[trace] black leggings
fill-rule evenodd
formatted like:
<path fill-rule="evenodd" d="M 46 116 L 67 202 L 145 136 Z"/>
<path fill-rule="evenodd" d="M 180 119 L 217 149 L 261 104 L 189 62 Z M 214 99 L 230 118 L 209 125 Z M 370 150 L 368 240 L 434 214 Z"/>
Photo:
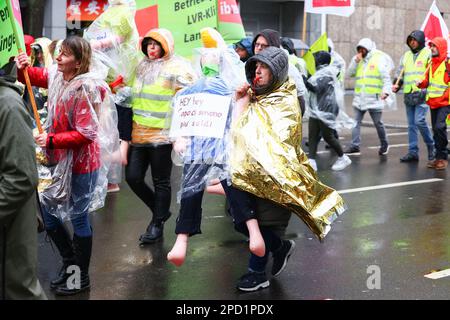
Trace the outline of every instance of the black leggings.
<path fill-rule="evenodd" d="M 339 141 L 336 137 L 336 133 L 335 130 L 327 126 L 324 122 L 310 117 L 309 122 L 309 136 L 308 134 L 309 142 L 309 158 L 314 159 L 316 158 L 318 144 L 320 140 L 321 134 L 325 140 L 337 154 L 340 158 L 344 155 L 342 148 Z"/>
<path fill-rule="evenodd" d="M 131 141 L 132 137 L 132 109 L 127 107 L 123 107 L 119 105 L 116 104 L 116 106 L 118 117 L 118 124 L 119 138 L 124 141 Z"/>
<path fill-rule="evenodd" d="M 171 198 L 171 188 L 170 181 L 172 166 L 171 154 L 172 148 L 172 144 L 159 145 L 142 147 L 131 146 L 128 160 L 128 164 L 125 171 L 126 175 L 126 180 L 133 191 L 147 206 L 153 213 L 153 217 L 152 221 L 158 223 L 163 222 L 169 213 Z M 145 176 L 150 165 L 154 188 L 154 192 L 145 181 Z"/>

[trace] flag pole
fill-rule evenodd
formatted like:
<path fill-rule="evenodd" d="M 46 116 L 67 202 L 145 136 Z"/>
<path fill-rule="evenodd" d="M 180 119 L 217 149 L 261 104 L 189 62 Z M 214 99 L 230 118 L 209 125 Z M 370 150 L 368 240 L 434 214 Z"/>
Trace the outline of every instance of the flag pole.
<path fill-rule="evenodd" d="M 306 36 L 307 20 L 307 16 L 306 7 L 304 7 L 303 22 L 302 36 L 302 40 L 306 45 Z M 301 50 L 301 54 L 303 57 L 304 53 L 304 49 Z"/>
<path fill-rule="evenodd" d="M 41 123 L 39 113 L 38 113 L 35 99 L 31 84 L 31 83 L 28 72 L 28 67 L 26 67 L 26 68 L 22 70 L 24 75 L 27 89 L 30 99 L 32 106 L 34 116 L 39 133 L 39 134 L 43 134 L 43 129 Z M 23 52 L 20 48 L 18 53 L 22 53 Z"/>
<path fill-rule="evenodd" d="M 401 71 L 401 72 L 398 77 L 396 81 L 395 85 L 398 86 L 402 78 L 403 78 L 404 72 L 405 71 L 403 67 Z"/>
<path fill-rule="evenodd" d="M 32 106 L 34 116 L 39 133 L 39 134 L 43 134 L 43 129 L 41 124 L 39 115 L 38 113 L 34 95 L 32 89 L 30 80 L 28 72 L 28 67 L 26 67 L 23 71 L 28 92 Z M 9 13 L 11 17 L 10 21 L 12 26 L 13 32 L 18 50 L 19 53 L 23 53 L 22 48 L 19 47 L 19 41 L 16 24 L 15 22 L 14 13 L 11 6 L 11 2 L 12 1 L 8 0 L 6 2 Z"/>

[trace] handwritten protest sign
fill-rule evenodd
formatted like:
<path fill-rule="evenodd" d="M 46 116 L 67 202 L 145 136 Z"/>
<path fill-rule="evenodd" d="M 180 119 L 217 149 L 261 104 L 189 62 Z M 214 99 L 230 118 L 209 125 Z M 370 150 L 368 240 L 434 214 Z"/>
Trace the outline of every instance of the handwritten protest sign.
<path fill-rule="evenodd" d="M 223 136 L 228 115 L 231 97 L 227 97 L 210 94 L 199 93 L 188 95 L 178 97 L 175 101 L 171 127 L 169 137 L 192 136 L 197 136 L 217 138 L 222 138 Z"/>

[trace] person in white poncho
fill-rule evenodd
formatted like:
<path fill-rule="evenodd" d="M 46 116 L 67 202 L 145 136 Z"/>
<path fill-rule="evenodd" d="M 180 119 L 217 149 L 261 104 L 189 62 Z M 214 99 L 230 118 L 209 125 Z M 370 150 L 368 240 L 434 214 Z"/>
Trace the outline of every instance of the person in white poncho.
<path fill-rule="evenodd" d="M 352 132 L 352 145 L 344 152 L 349 153 L 359 153 L 361 141 L 360 129 L 364 114 L 368 111 L 374 123 L 380 142 L 379 155 L 386 155 L 389 149 L 389 145 L 384 125 L 381 119 L 383 110 L 385 106 L 395 109 L 396 100 L 392 91 L 392 83 L 390 73 L 394 67 L 392 59 L 385 53 L 377 49 L 375 44 L 371 39 L 365 38 L 358 43 L 357 48 L 358 54 L 352 58 L 347 74 L 356 79 L 355 88 L 355 93 L 353 103 L 356 125 Z"/>

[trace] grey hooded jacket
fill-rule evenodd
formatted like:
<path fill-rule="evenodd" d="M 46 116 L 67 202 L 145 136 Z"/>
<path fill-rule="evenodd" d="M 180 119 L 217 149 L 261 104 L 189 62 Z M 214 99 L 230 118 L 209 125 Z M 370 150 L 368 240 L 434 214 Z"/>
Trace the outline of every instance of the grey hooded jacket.
<path fill-rule="evenodd" d="M 247 80 L 251 85 L 255 77 L 256 67 L 256 62 L 263 62 L 268 66 L 271 71 L 272 75 L 272 81 L 267 85 L 263 87 L 258 87 L 254 88 L 256 95 L 260 95 L 269 93 L 279 88 L 288 78 L 288 70 L 289 66 L 288 57 L 286 53 L 282 49 L 275 47 L 268 47 L 252 57 L 247 61 L 245 68 Z"/>

